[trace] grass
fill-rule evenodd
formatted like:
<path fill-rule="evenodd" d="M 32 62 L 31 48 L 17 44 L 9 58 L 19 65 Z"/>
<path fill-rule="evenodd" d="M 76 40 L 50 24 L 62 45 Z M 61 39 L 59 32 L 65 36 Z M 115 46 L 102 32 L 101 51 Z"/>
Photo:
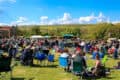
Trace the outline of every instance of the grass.
<path fill-rule="evenodd" d="M 56 60 L 54 64 L 55 65 L 54 67 L 46 66 L 40 66 L 40 64 L 37 64 L 36 60 L 34 60 L 34 62 L 37 66 L 32 67 L 26 66 L 19 65 L 21 64 L 18 62 L 18 65 L 14 67 L 13 72 L 13 80 L 79 80 L 79 77 L 74 75 L 70 73 L 64 72 L 64 70 L 58 66 L 58 62 L 57 58 L 59 57 L 56 57 Z M 120 71 L 118 70 L 116 70 L 112 69 L 111 72 L 112 73 L 105 78 L 97 79 L 100 80 L 109 80 L 107 79 L 112 80 L 119 80 L 120 78 Z M 106 67 L 110 67 L 111 69 L 115 64 L 116 66 L 116 63 L 120 60 L 109 59 L 106 64 Z M 91 58 L 88 58 L 87 63 L 89 66 L 94 66 L 94 62 L 96 61 L 89 59 Z"/>

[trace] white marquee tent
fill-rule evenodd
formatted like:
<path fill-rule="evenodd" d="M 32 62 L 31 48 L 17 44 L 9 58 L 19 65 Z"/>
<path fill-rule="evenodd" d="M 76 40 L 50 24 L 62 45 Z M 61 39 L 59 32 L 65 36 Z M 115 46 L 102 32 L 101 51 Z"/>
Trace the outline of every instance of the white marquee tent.
<path fill-rule="evenodd" d="M 39 35 L 34 35 L 29 38 L 34 39 L 38 39 L 45 38 L 43 36 Z"/>

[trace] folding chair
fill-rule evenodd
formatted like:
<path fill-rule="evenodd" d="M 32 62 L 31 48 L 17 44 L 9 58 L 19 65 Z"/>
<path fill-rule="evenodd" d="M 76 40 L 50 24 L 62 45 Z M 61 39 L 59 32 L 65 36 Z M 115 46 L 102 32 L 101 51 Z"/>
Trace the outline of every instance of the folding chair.
<path fill-rule="evenodd" d="M 48 54 L 48 61 L 53 62 L 54 60 L 54 55 L 50 54 L 49 56 Z"/>
<path fill-rule="evenodd" d="M 47 61 L 51 63 L 52 62 L 53 64 L 54 60 L 54 55 L 50 54 L 49 54 L 47 59 L 49 60 Z"/>
<path fill-rule="evenodd" d="M 11 62 L 11 58 L 9 57 L 0 57 L 0 73 L 6 72 L 5 73 L 11 72 L 10 73 L 10 80 L 12 79 L 12 71 Z M 1 80 L 3 77 L 3 80 L 4 80 L 4 78 L 6 77 L 1 75 Z"/>
<path fill-rule="evenodd" d="M 68 67 L 68 62 L 67 58 L 63 57 L 59 57 L 59 63 L 60 67 L 64 68 L 65 72 L 66 70 L 67 65 Z"/>
<path fill-rule="evenodd" d="M 83 62 L 74 62 L 73 60 L 73 67 L 72 71 L 75 75 L 79 75 L 81 79 L 82 80 L 82 74 L 84 70 L 82 63 Z"/>
<path fill-rule="evenodd" d="M 39 60 L 42 65 L 42 60 L 43 62 L 46 58 L 46 55 L 43 53 L 36 53 L 35 58 Z"/>

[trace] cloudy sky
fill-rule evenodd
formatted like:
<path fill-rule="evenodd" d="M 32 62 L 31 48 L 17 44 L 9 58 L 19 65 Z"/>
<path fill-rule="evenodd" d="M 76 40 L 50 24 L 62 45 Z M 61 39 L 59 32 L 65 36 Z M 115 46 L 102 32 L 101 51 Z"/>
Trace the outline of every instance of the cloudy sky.
<path fill-rule="evenodd" d="M 0 25 L 8 24 L 11 25 L 16 25 L 14 24 L 23 25 L 36 24 L 45 25 L 62 24 L 86 24 L 104 22 L 110 22 L 115 23 L 120 22 L 120 8 L 119 3 L 120 5 L 120 0 L 0 0 Z"/>

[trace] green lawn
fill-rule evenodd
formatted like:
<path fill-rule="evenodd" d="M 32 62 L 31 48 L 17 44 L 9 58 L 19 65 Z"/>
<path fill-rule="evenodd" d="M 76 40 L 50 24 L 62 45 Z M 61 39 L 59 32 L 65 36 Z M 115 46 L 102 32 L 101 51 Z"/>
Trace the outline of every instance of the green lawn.
<path fill-rule="evenodd" d="M 44 67 L 45 66 L 41 67 L 40 64 L 37 66 L 33 67 L 25 66 L 21 66 L 19 62 L 18 65 L 14 67 L 13 72 L 13 80 L 79 80 L 79 77 L 75 76 L 74 75 L 70 73 L 64 72 L 64 70 L 58 66 L 58 61 L 56 57 L 56 62 L 53 64 L 56 66 L 52 67 L 46 67 L 48 66 Z M 116 70 L 112 69 L 111 72 L 112 73 L 105 78 L 98 79 L 101 80 L 109 80 L 107 79 L 112 80 L 120 80 L 120 71 L 118 70 Z M 109 59 L 106 64 L 106 66 L 111 68 L 119 61 L 117 60 Z M 88 58 L 87 63 L 89 66 L 93 66 L 95 61 L 92 60 Z M 38 62 L 34 61 L 35 64 L 38 64 L 36 63 Z"/>

